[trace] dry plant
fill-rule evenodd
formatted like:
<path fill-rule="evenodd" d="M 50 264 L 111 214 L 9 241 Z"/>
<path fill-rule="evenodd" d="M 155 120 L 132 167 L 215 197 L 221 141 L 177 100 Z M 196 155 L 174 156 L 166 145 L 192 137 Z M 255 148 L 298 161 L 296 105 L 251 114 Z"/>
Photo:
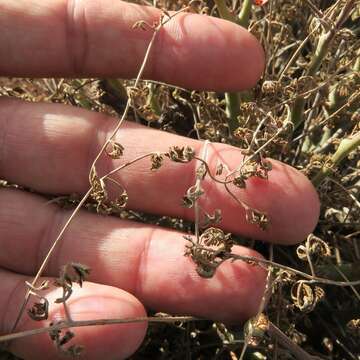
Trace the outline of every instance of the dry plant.
<path fill-rule="evenodd" d="M 134 27 L 154 32 L 143 62 L 135 81 L 109 80 L 43 80 L 30 86 L 39 86 L 47 99 L 76 104 L 86 108 L 122 114 L 120 120 L 94 160 L 89 175 L 90 187 L 80 201 L 65 199 L 69 203 L 77 203 L 75 208 L 53 244 L 32 282 L 26 283 L 27 293 L 11 333 L 0 337 L 1 343 L 27 336 L 47 332 L 59 351 L 74 356 L 81 354 L 81 344 L 66 346 L 75 335 L 71 329 L 75 327 L 146 321 L 152 323 L 172 323 L 172 328 L 153 327 L 147 335 L 156 348 L 147 342 L 139 351 L 140 356 L 174 358 L 175 349 L 184 347 L 183 331 L 189 334 L 187 352 L 181 351 L 179 358 L 198 358 L 202 357 L 232 359 L 318 359 L 359 359 L 360 316 L 359 312 L 360 260 L 359 240 L 360 188 L 360 108 L 360 1 L 352 0 L 323 1 L 313 0 L 226 1 L 222 0 L 185 2 L 172 0 L 160 0 L 157 5 L 164 10 L 158 24 L 136 23 Z M 73 283 L 83 284 L 90 270 L 85 264 L 65 264 L 54 284 L 45 283 L 39 284 L 39 280 L 54 250 L 80 209 L 84 207 L 107 215 L 123 213 L 128 199 L 126 189 L 111 176 L 137 162 L 148 159 L 150 171 L 156 171 L 170 161 L 185 164 L 196 160 L 198 166 L 193 184 L 182 198 L 183 205 L 194 210 L 194 237 L 187 237 L 185 256 L 190 256 L 200 277 L 211 278 L 224 261 L 244 261 L 267 270 L 266 289 L 257 314 L 243 327 L 230 327 L 209 321 L 200 323 L 190 316 L 154 316 L 142 318 L 77 321 L 71 319 L 66 302 L 71 297 Z M 266 70 L 261 81 L 252 91 L 220 95 L 209 92 L 193 92 L 165 84 L 141 79 L 154 39 L 162 26 L 183 10 L 218 16 L 246 27 L 260 39 L 267 54 Z M 246 210 L 247 221 L 265 230 L 271 224 L 266 213 L 250 207 L 234 194 L 231 187 L 246 188 L 248 178 L 256 177 L 266 180 L 271 167 L 268 157 L 279 159 L 301 170 L 309 176 L 319 191 L 322 206 L 321 217 L 317 227 L 304 243 L 292 248 L 270 245 L 264 252 L 269 254 L 268 261 L 232 253 L 232 246 L 237 243 L 253 243 L 225 233 L 217 226 L 221 220 L 220 208 L 210 215 L 199 205 L 199 199 L 206 194 L 201 185 L 205 178 L 221 184 L 237 204 Z M 138 121 L 157 128 L 204 140 L 202 152 L 198 154 L 190 147 L 171 146 L 166 152 L 154 151 L 140 156 L 100 176 L 96 167 L 104 156 L 120 159 L 125 148 L 113 140 L 130 111 Z M 66 317 L 44 328 L 18 332 L 16 328 L 32 295 L 38 299 L 26 313 L 35 321 L 47 319 L 51 305 L 42 292 L 51 286 L 63 288 L 63 296 L 55 301 L 63 304 Z M 229 143 L 242 149 L 244 161 L 232 171 L 220 163 L 213 174 L 207 162 L 208 149 L 214 141 Z M 118 197 L 113 199 L 108 196 L 108 183 L 118 187 Z M 194 120 L 188 130 L 181 122 L 186 116 Z M 15 89 L 3 87 L 2 93 L 18 96 Z M 151 223 L 150 217 L 138 213 L 140 219 Z M 166 217 L 167 225 L 176 226 L 176 222 Z M 31 91 L 22 93 L 21 97 L 31 96 Z"/>

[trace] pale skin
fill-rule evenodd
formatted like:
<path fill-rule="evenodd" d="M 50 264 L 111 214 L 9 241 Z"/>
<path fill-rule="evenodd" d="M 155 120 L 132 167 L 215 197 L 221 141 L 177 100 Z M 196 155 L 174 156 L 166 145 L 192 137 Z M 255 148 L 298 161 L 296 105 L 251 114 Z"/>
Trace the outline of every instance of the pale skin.
<path fill-rule="evenodd" d="M 69 302 L 70 313 L 75 320 L 137 317 L 146 315 L 145 308 L 177 314 L 186 314 L 238 324 L 256 313 L 262 297 L 266 275 L 264 270 L 239 261 L 222 265 L 211 280 L 198 277 L 191 259 L 183 257 L 185 242 L 182 233 L 138 223 L 100 216 L 81 211 L 66 233 L 44 273 L 49 278 L 56 276 L 60 266 L 70 261 L 82 262 L 92 268 L 91 276 L 82 289 L 76 288 Z M 152 31 L 131 30 L 131 26 L 138 20 L 156 21 L 161 13 L 157 9 L 107 0 L 0 0 L 0 74 L 4 76 L 55 77 L 136 77 Z M 91 162 L 116 123 L 116 119 L 59 104 L 29 103 L 3 97 L 0 101 L 0 177 L 45 194 L 84 193 L 88 187 L 88 175 Z M 260 77 L 264 67 L 264 54 L 257 40 L 241 28 L 222 20 L 190 14 L 180 14 L 159 32 L 144 77 L 195 89 L 208 89 L 220 91 L 240 90 L 253 86 Z M 0 334 L 8 333 L 15 319 L 25 294 L 24 282 L 35 274 L 45 254 L 70 214 L 38 195 L 2 188 L 0 194 Z M 272 225 L 267 232 L 245 222 L 243 210 L 228 196 L 223 187 L 206 180 L 203 185 L 209 195 L 202 205 L 210 212 L 217 208 L 222 210 L 224 219 L 221 225 L 224 230 L 274 243 L 293 244 L 302 241 L 315 227 L 319 212 L 319 201 L 315 190 L 307 178 L 293 168 L 275 161 L 268 180 L 249 180 L 246 191 L 235 193 L 250 205 L 267 213 Z M 193 219 L 193 210 L 186 210 L 180 206 L 180 200 L 187 188 L 194 184 L 195 162 L 185 165 L 168 162 L 156 173 L 149 171 L 150 163 L 146 159 L 114 176 L 129 192 L 129 208 L 153 213 Z M 86 359 L 102 359 L 125 358 L 133 353 L 143 341 L 147 323 L 77 328 L 76 343 L 85 345 Z M 120 162 L 102 158 L 98 167 L 99 174 L 110 170 L 122 162 L 151 151 L 166 151 L 170 145 L 191 146 L 199 153 L 203 144 L 197 141 L 141 127 L 132 123 L 125 123 L 116 138 L 125 148 L 124 158 Z M 13 352 L 27 359 L 56 359 L 58 355 L 47 334 L 16 340 L 10 345 Z M 232 169 L 239 164 L 240 150 L 222 144 L 212 144 L 209 148 L 209 164 L 214 170 L 218 158 Z M 35 322 L 24 316 L 17 331 L 45 326 L 47 322 Z M 237 245 L 234 251 L 242 255 L 261 256 L 252 250 Z M 50 310 L 50 318 L 58 319 L 64 314 L 59 306 Z M 50 300 L 60 296 L 53 291 L 48 294 Z"/>

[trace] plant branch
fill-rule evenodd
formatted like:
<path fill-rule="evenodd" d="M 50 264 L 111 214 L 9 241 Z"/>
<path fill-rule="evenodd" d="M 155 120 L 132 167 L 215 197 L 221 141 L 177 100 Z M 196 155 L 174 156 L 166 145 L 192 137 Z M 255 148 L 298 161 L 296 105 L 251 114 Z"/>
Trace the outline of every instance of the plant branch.
<path fill-rule="evenodd" d="M 21 338 L 40 334 L 45 333 L 51 331 L 55 331 L 65 329 L 78 327 L 121 324 L 136 323 L 144 322 L 155 323 L 164 323 L 185 322 L 203 320 L 190 316 L 158 317 L 142 317 L 134 318 L 112 319 L 83 320 L 75 321 L 77 320 L 63 321 L 58 323 L 51 326 L 43 327 L 35 329 L 23 331 L 6 335 L 0 336 L 0 343 L 10 341 Z"/>
<path fill-rule="evenodd" d="M 348 0 L 342 9 L 336 21 L 335 25 L 321 35 L 318 41 L 317 47 L 306 72 L 304 76 L 315 76 L 329 50 L 331 44 L 337 32 L 341 27 L 344 22 L 348 17 L 352 10 L 355 0 Z M 294 104 L 291 114 L 291 119 L 296 129 L 301 123 L 303 119 L 304 108 L 305 104 L 305 97 L 297 97 Z"/>
<path fill-rule="evenodd" d="M 354 135 L 344 139 L 341 141 L 338 148 L 329 161 L 326 163 L 324 165 L 317 174 L 313 177 L 312 181 L 314 186 L 318 187 L 325 178 L 330 175 L 334 168 L 338 166 L 342 161 L 344 159 L 348 156 L 350 152 L 354 150 L 360 146 L 360 131 Z"/>
<path fill-rule="evenodd" d="M 248 29 L 251 10 L 252 0 L 244 0 L 240 13 L 238 18 L 228 10 L 225 0 L 214 0 L 218 10 L 221 18 L 230 21 Z M 228 120 L 229 129 L 232 136 L 234 130 L 239 126 L 238 116 L 240 115 L 240 92 L 225 92 L 226 113 Z"/>
<path fill-rule="evenodd" d="M 251 11 L 252 5 L 252 1 L 254 0 L 244 0 L 239 14 L 238 18 L 236 22 L 241 26 L 247 29 L 249 26 Z"/>

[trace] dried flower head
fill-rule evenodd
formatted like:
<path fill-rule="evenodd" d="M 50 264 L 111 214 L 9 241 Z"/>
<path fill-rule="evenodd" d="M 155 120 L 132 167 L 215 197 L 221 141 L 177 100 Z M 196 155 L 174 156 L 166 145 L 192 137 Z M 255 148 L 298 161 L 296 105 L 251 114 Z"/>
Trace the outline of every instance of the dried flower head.
<path fill-rule="evenodd" d="M 268 228 L 269 224 L 269 219 L 266 213 L 254 209 L 248 208 L 250 209 L 246 209 L 246 220 L 251 224 L 255 224 L 259 226 L 262 230 L 266 230 Z"/>
<path fill-rule="evenodd" d="M 233 245 L 230 234 L 226 234 L 219 228 L 212 227 L 207 229 L 200 235 L 198 244 L 194 242 L 191 237 L 185 236 L 185 239 L 191 243 L 186 246 L 185 256 L 190 256 L 197 266 L 196 271 L 201 277 L 210 278 L 214 276 L 216 270 L 221 263 L 226 260 L 227 253 L 230 253 Z"/>
<path fill-rule="evenodd" d="M 163 164 L 164 158 L 162 154 L 158 152 L 157 152 L 151 155 L 151 171 L 155 171 L 159 169 Z"/>

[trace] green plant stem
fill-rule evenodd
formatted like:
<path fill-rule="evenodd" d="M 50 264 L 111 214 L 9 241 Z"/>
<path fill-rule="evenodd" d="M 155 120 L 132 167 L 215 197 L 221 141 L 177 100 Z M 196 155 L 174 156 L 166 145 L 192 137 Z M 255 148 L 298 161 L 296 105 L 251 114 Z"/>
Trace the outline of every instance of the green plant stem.
<path fill-rule="evenodd" d="M 343 7 L 336 21 L 335 26 L 320 36 L 315 52 L 312 58 L 309 66 L 304 76 L 314 76 L 320 67 L 324 59 L 328 52 L 331 43 L 335 36 L 337 31 L 342 25 L 349 15 L 351 13 L 354 0 L 349 0 Z M 303 117 L 305 101 L 304 97 L 298 97 L 295 101 L 292 111 L 291 116 L 291 120 L 293 123 L 295 129 L 302 123 Z"/>
<path fill-rule="evenodd" d="M 121 80 L 117 79 L 106 78 L 108 79 L 104 79 L 104 82 L 109 89 L 111 89 L 111 92 L 120 100 L 127 101 L 128 96 L 127 93 L 126 89 L 122 83 Z"/>
<path fill-rule="evenodd" d="M 328 51 L 331 42 L 335 34 L 331 29 L 330 31 L 322 35 L 321 36 L 318 42 L 318 44 L 311 62 L 307 71 L 306 72 L 305 76 L 314 76 L 318 70 L 320 66 Z M 304 97 L 298 97 L 295 101 L 291 114 L 291 120 L 294 125 L 295 129 L 301 124 L 303 117 L 305 101 Z"/>
<path fill-rule="evenodd" d="M 247 29 L 249 26 L 252 3 L 252 0 L 244 0 L 242 6 L 241 10 L 238 17 L 237 22 L 239 25 Z"/>
<path fill-rule="evenodd" d="M 228 118 L 228 123 L 231 134 L 239 125 L 238 117 L 240 114 L 240 94 L 236 92 L 227 92 L 225 94 L 226 110 L 226 114 Z"/>
<path fill-rule="evenodd" d="M 150 106 L 151 109 L 155 115 L 160 116 L 161 116 L 162 110 L 161 112 L 161 107 L 158 100 L 158 95 L 155 84 L 151 83 L 150 83 L 148 87 L 149 87 L 149 92 L 147 100 L 147 105 Z"/>
<path fill-rule="evenodd" d="M 221 18 L 235 23 L 248 29 L 249 23 L 251 10 L 252 0 L 244 0 L 238 19 L 234 14 L 230 12 L 226 5 L 225 0 L 214 0 Z M 231 134 L 239 125 L 238 117 L 240 114 L 240 92 L 225 92 L 226 114 L 228 119 L 228 123 Z"/>
<path fill-rule="evenodd" d="M 329 161 L 330 163 L 325 164 L 317 174 L 313 177 L 312 181 L 315 187 L 319 186 L 324 179 L 331 173 L 333 168 L 339 165 L 343 159 L 347 157 L 351 151 L 355 150 L 356 148 L 360 146 L 360 131 L 354 135 L 341 141 L 338 148 Z"/>

